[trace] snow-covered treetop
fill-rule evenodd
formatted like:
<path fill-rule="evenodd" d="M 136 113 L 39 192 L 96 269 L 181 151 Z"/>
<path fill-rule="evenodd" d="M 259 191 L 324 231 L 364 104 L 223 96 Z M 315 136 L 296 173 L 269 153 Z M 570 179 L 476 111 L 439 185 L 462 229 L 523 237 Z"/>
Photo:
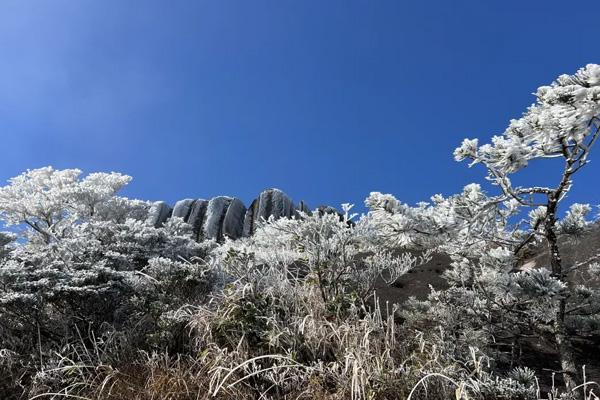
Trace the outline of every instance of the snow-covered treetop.
<path fill-rule="evenodd" d="M 422 202 L 413 207 L 402 203 L 392 195 L 372 192 L 365 202 L 370 211 L 366 219 L 367 225 L 373 229 L 373 234 L 377 242 L 395 247 L 438 248 L 450 253 L 476 251 L 489 244 L 496 246 L 509 240 L 506 228 L 508 219 L 518 211 L 515 202 L 508 200 L 499 204 L 496 198 L 488 197 L 479 184 L 470 184 L 465 186 L 462 193 L 447 197 L 440 195 L 433 195 L 430 203 Z"/>
<path fill-rule="evenodd" d="M 478 139 L 465 139 L 453 153 L 457 161 L 468 159 L 474 164 L 483 164 L 487 169 L 489 181 L 503 189 L 501 194 L 488 196 L 478 184 L 466 185 L 462 193 L 446 198 L 439 195 L 433 196 L 430 203 L 421 203 L 414 207 L 403 204 L 392 196 L 373 192 L 365 202 L 370 211 L 368 216 L 380 239 L 392 244 L 405 246 L 442 247 L 450 253 L 467 249 L 471 252 L 489 250 L 484 243 L 494 246 L 515 246 L 519 250 L 523 239 L 528 244 L 531 239 L 522 229 L 520 223 L 508 230 L 510 218 L 520 214 L 520 206 L 536 206 L 530 213 L 530 227 L 535 231 L 541 230 L 550 216 L 549 228 L 555 224 L 556 205 L 570 190 L 572 175 L 587 163 L 590 150 L 600 133 L 600 65 L 590 64 L 571 75 L 562 75 L 549 86 L 541 86 L 536 93 L 537 100 L 520 119 L 513 120 L 502 135 L 494 136 L 490 144 L 479 145 Z M 510 175 L 524 168 L 532 159 L 562 158 L 564 162 L 562 177 L 555 187 L 514 187 L 511 182 Z M 584 217 L 591 209 L 586 205 L 574 205 L 561 225 L 561 232 L 582 231 L 587 223 Z"/>
<path fill-rule="evenodd" d="M 492 138 L 492 143 L 479 146 L 478 139 L 465 139 L 460 147 L 454 151 L 454 156 L 457 161 L 468 159 L 472 160 L 471 165 L 481 163 L 488 169 L 488 178 L 505 189 L 511 187 L 506 175 L 516 172 L 528 165 L 530 159 L 563 157 L 570 163 L 571 173 L 586 164 L 589 150 L 597 138 L 600 125 L 600 65 L 589 64 L 572 75 L 562 75 L 549 86 L 541 86 L 535 94 L 537 100 L 524 114 L 520 119 L 512 120 L 503 134 Z M 545 191 L 533 191 L 541 193 Z"/>
<path fill-rule="evenodd" d="M 128 203 L 126 208 L 130 209 L 138 203 L 125 199 L 116 197 L 115 194 L 124 186 L 131 181 L 131 177 L 117 173 L 92 173 L 83 178 L 79 169 L 56 170 L 51 167 L 29 170 L 20 175 L 9 180 L 9 184 L 0 188 L 0 217 L 7 226 L 25 224 L 47 239 L 60 235 L 62 229 L 75 221 L 96 218 L 101 218 L 108 213 L 118 213 L 123 207 L 123 201 Z"/>

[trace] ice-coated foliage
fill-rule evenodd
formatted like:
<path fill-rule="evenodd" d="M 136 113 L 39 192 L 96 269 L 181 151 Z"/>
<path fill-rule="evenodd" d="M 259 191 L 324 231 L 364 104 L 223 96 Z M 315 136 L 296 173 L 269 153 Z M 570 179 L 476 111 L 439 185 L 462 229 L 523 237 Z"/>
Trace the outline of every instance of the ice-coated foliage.
<path fill-rule="evenodd" d="M 479 146 L 476 141 L 466 140 L 455 152 L 455 158 L 460 161 L 468 158 L 472 164 L 483 164 L 488 172 L 487 178 L 501 189 L 503 199 L 515 201 L 524 206 L 539 207 L 531 216 L 530 234 L 514 250 L 517 255 L 527 244 L 537 241 L 546 243 L 548 247 L 549 268 L 553 278 L 564 286 L 556 293 L 554 280 L 541 278 L 533 273 L 528 274 L 532 285 L 538 287 L 546 285 L 545 296 L 553 298 L 555 307 L 547 307 L 553 313 L 546 316 L 559 351 L 564 381 L 572 391 L 581 381 L 575 363 L 575 354 L 569 334 L 569 325 L 574 319 L 570 317 L 574 310 L 585 309 L 591 318 L 595 318 L 595 306 L 585 300 L 582 304 L 572 302 L 577 287 L 569 277 L 569 273 L 581 266 L 568 266 L 563 264 L 558 243 L 558 234 L 580 234 L 585 225 L 585 216 L 589 211 L 589 206 L 574 205 L 563 221 L 558 221 L 559 205 L 571 188 L 574 175 L 589 162 L 589 154 L 600 133 L 600 65 L 590 64 L 571 75 L 562 75 L 549 86 L 541 86 L 535 94 L 537 100 L 520 119 L 513 120 L 503 134 L 492 138 L 492 143 Z M 515 187 L 511 182 L 510 176 L 524 167 L 534 159 L 560 158 L 563 166 L 555 187 L 532 186 L 528 187 Z"/>
<path fill-rule="evenodd" d="M 38 364 L 66 342 L 88 331 L 99 337 L 107 332 L 121 332 L 141 349 L 155 346 L 163 341 L 174 340 L 173 326 L 177 325 L 169 315 L 192 298 L 203 299 L 212 288 L 213 277 L 208 266 L 201 260 L 212 247 L 211 241 L 201 244 L 192 239 L 191 227 L 179 218 L 172 218 L 159 229 L 145 222 L 148 207 L 147 203 L 116 196 L 116 192 L 131 179 L 119 174 L 91 174 L 81 180 L 79 170 L 58 171 L 50 168 L 29 171 L 10 181 L 10 185 L 0 188 L 0 215 L 6 225 L 18 225 L 21 239 L 13 243 L 14 235 L 0 234 L 0 348 L 20 355 L 19 364 Z"/>
<path fill-rule="evenodd" d="M 571 75 L 562 75 L 549 86 L 541 86 L 536 93 L 537 102 L 529 108 L 522 118 L 513 120 L 502 136 L 493 136 L 491 144 L 479 146 L 477 140 L 466 139 L 454 153 L 457 160 L 470 159 L 475 163 L 484 163 L 490 170 L 490 178 L 497 179 L 496 170 L 511 173 L 523 168 L 533 159 L 540 158 L 560 157 L 578 147 L 589 148 L 590 125 L 597 119 L 600 112 L 600 65 L 590 64 Z M 584 164 L 587 160 L 585 156 L 580 161 Z"/>
<path fill-rule="evenodd" d="M 433 292 L 427 304 L 415 305 L 414 313 L 429 308 L 432 319 L 452 330 L 468 327 L 469 334 L 456 342 L 471 345 L 469 337 L 477 337 L 477 347 L 497 346 L 504 341 L 512 349 L 524 336 L 552 334 L 558 349 L 565 382 L 573 390 L 580 382 L 569 332 L 592 324 L 597 318 L 597 308 L 593 303 L 598 297 L 598 288 L 585 272 L 575 284 L 573 273 L 589 264 L 564 265 L 558 244 L 562 236 L 580 236 L 589 225 L 585 218 L 591 210 L 589 205 L 573 204 L 563 219 L 559 221 L 559 205 L 571 188 L 574 175 L 589 162 L 589 154 L 600 133 L 600 66 L 591 64 L 571 75 L 562 75 L 549 86 L 540 87 L 536 93 L 537 100 L 520 119 L 513 120 L 503 134 L 493 137 L 490 144 L 480 145 L 478 139 L 465 139 L 454 155 L 457 161 L 470 160 L 472 165 L 481 164 L 487 169 L 487 179 L 500 189 L 500 193 L 489 197 L 481 192 L 479 186 L 468 185 L 462 194 L 445 199 L 437 196 L 432 199 L 433 203 L 410 207 L 401 204 L 391 196 L 374 193 L 367 200 L 371 218 L 386 233 L 382 238 L 388 241 L 434 247 L 453 256 L 452 268 L 445 275 L 452 287 L 442 292 Z M 510 176 L 526 167 L 532 160 L 560 158 L 563 164 L 555 187 L 532 186 L 528 187 L 514 186 Z M 541 251 L 546 246 L 548 264 L 520 271 L 519 259 L 528 251 Z M 525 210 L 529 206 L 529 221 L 515 221 Z M 407 315 L 412 321 L 416 316 Z M 586 316 L 590 322 L 584 323 Z"/>
<path fill-rule="evenodd" d="M 72 224 L 78 220 L 99 219 L 110 219 L 113 212 L 117 215 L 122 214 L 125 207 L 132 214 L 139 213 L 140 202 L 132 202 L 124 206 L 123 199 L 115 198 L 115 194 L 130 181 L 131 177 L 117 173 L 92 173 L 82 179 L 80 170 L 75 169 L 61 170 L 56 170 L 51 167 L 39 168 L 41 169 L 30 170 L 10 180 L 10 184 L 0 188 L 0 215 L 7 226 L 24 224 L 31 228 L 47 242 L 66 236 Z"/>
<path fill-rule="evenodd" d="M 55 397 L 110 399 L 354 399 L 540 399 L 539 375 L 548 371 L 525 365 L 544 348 L 557 357 L 542 366 L 561 373 L 565 389 L 549 388 L 551 399 L 598 398 L 579 376 L 574 341 L 600 337 L 600 252 L 569 266 L 562 259 L 559 244 L 581 239 L 590 229 L 590 205 L 573 204 L 561 220 L 559 206 L 572 186 L 573 175 L 585 165 L 600 128 L 600 66 L 590 64 L 572 76 L 564 75 L 536 92 L 536 103 L 489 144 L 466 138 L 453 155 L 484 166 L 493 188 L 474 183 L 451 196 L 434 195 L 430 200 L 410 207 L 391 195 L 373 191 L 366 200 L 368 215 L 350 215 L 352 205 L 342 204 L 343 213 L 293 211 L 292 202 L 276 190 L 266 191 L 247 211 L 240 201 L 226 196 L 207 201 L 182 200 L 172 209 L 165 203 L 130 200 L 116 194 L 131 178 L 117 173 L 81 175 L 81 171 L 46 168 L 28 171 L 0 187 L 0 219 L 19 234 L 0 233 L 0 377 L 0 398 Z M 434 251 L 450 258 L 450 265 L 438 265 L 444 284 L 431 289 L 427 298 L 411 298 L 403 304 L 383 304 L 376 296 L 430 259 Z M 564 163 L 555 187 L 513 186 L 510 178 L 533 160 L 553 158 Z M 208 221 L 236 220 L 237 232 L 225 224 L 219 230 L 201 233 L 207 207 Z M 259 215 L 275 204 L 283 218 L 264 220 Z M 238 229 L 244 214 L 246 222 L 243 233 Z"/>
<path fill-rule="evenodd" d="M 300 218 L 289 218 L 271 219 L 261 224 L 252 237 L 229 242 L 221 248 L 227 272 L 232 276 L 239 277 L 244 276 L 262 265 L 277 266 L 282 269 L 287 269 L 299 279 L 314 281 L 325 302 L 347 301 L 348 295 L 364 300 L 371 296 L 377 279 L 382 278 L 391 283 L 419 263 L 424 261 L 425 255 L 419 259 L 408 254 L 394 255 L 382 247 L 373 245 L 372 231 L 365 220 L 353 223 L 351 219 L 356 216 L 348 214 L 352 205 L 344 205 L 345 214 L 341 217 L 335 214 L 324 214 L 314 213 L 310 215 L 300 212 Z M 238 255 L 243 255 L 244 263 L 232 262 Z"/>
<path fill-rule="evenodd" d="M 12 250 L 12 249 L 10 245 L 15 239 L 15 235 L 8 232 L 0 232 L 0 262 L 6 257 L 9 255 Z"/>
<path fill-rule="evenodd" d="M 587 204 L 580 204 L 576 203 L 571 205 L 565 217 L 557 223 L 557 230 L 562 234 L 566 234 L 575 236 L 579 236 L 584 233 L 589 226 L 589 221 L 585 219 L 591 213 L 591 207 Z"/>
<path fill-rule="evenodd" d="M 535 159 L 560 157 L 567 159 L 569 176 L 588 162 L 589 151 L 598 137 L 598 126 L 600 110 L 600 65 L 590 64 L 571 75 L 562 75 L 549 86 L 541 86 L 535 94 L 537 100 L 520 119 L 512 120 L 509 126 L 502 135 L 494 136 L 491 143 L 479 146 L 478 139 L 465 139 L 460 147 L 454 151 L 455 160 L 461 161 L 466 159 L 471 160 L 471 165 L 481 163 L 488 169 L 488 179 L 500 186 L 506 195 L 527 203 L 532 202 L 523 198 L 528 195 L 548 193 L 552 188 L 535 187 L 527 188 L 512 187 L 509 175 L 527 166 L 529 162 Z M 564 184 L 570 186 L 570 180 Z"/>
<path fill-rule="evenodd" d="M 391 247 L 402 247 L 416 249 L 434 249 L 452 254 L 458 253 L 467 256 L 480 254 L 484 251 L 511 240 L 510 235 L 505 229 L 509 218 L 515 215 L 518 209 L 513 201 L 499 201 L 495 198 L 488 197 L 478 184 L 469 184 L 464 188 L 462 193 L 445 198 L 440 195 L 433 196 L 430 203 L 423 202 L 414 207 L 403 204 L 389 194 L 385 195 L 377 192 L 371 193 L 364 203 L 370 210 L 366 218 L 366 222 L 372 230 L 377 243 Z"/>
<path fill-rule="evenodd" d="M 374 246 L 373 228 L 366 219 L 350 225 L 349 207 L 345 205 L 345 216 L 315 213 L 296 219 L 285 218 L 267 221 L 260 225 L 252 237 L 226 243 L 216 251 L 218 263 L 231 280 L 214 300 L 199 308 L 191 317 L 191 325 L 195 330 L 199 348 L 205 349 L 217 346 L 213 357 L 219 358 L 219 367 L 214 369 L 211 393 L 230 396 L 243 388 L 244 377 L 260 376 L 248 393 L 271 398 L 301 395 L 307 398 L 334 398 L 369 399 L 377 394 L 405 398 L 419 378 L 435 370 L 434 363 L 451 356 L 439 347 L 430 348 L 412 333 L 401 337 L 392 312 L 386 316 L 379 307 L 379 301 L 366 301 L 375 280 L 383 275 L 389 281 L 393 281 L 421 261 L 407 254 L 392 254 L 386 246 Z M 470 372 L 453 366 L 444 371 L 449 374 L 459 376 Z M 401 361 L 414 351 L 417 362 L 409 367 Z M 480 384 L 493 382 L 483 374 L 474 380 Z M 429 389 L 432 394 L 448 389 L 442 384 Z"/>

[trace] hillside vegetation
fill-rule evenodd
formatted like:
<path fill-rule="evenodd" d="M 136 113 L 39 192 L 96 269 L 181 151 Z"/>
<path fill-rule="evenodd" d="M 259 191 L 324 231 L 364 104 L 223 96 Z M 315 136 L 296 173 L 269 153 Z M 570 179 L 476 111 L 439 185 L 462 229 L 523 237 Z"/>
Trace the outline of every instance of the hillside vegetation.
<path fill-rule="evenodd" d="M 79 169 L 57 170 L 50 167 L 26 171 L 0 188 L 0 218 L 10 231 L 0 234 L 0 399 L 9 399 L 353 399 L 598 399 L 600 324 L 600 245 L 593 207 L 584 203 L 562 206 L 576 176 L 586 164 L 600 132 L 600 65 L 589 65 L 536 91 L 537 102 L 488 145 L 467 138 L 453 155 L 485 169 L 490 189 L 474 182 L 452 197 L 437 196 L 411 207 L 391 195 L 373 192 L 366 198 L 367 215 L 352 215 L 352 205 L 343 204 L 341 213 L 300 207 L 276 218 L 259 219 L 260 205 L 256 203 L 246 224 L 240 215 L 223 211 L 236 200 L 224 197 L 213 203 L 222 217 L 189 218 L 195 204 L 211 210 L 209 202 L 186 201 L 187 216 L 161 217 L 166 206 L 122 197 L 117 194 L 132 178 L 118 173 L 93 173 L 83 177 Z M 514 186 L 511 178 L 531 162 L 549 163 L 549 171 L 556 171 L 555 186 Z"/>

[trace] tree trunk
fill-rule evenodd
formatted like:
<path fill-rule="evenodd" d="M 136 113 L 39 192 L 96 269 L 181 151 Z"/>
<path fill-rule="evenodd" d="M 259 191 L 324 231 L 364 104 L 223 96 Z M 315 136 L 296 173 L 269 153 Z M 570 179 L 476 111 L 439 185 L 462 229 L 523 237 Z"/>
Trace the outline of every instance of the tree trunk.
<path fill-rule="evenodd" d="M 558 302 L 558 307 L 555 318 L 554 329 L 554 334 L 558 349 L 563 378 L 568 391 L 572 391 L 581 381 L 575 359 L 575 352 L 565 326 L 566 295 L 562 295 Z M 548 198 L 547 213 L 544 228 L 550 254 L 550 262 L 553 276 L 568 285 L 562 269 L 562 261 L 557 242 L 557 238 L 555 230 L 556 216 L 556 212 L 559 193 L 554 193 Z M 572 393 L 577 400 L 582 398 L 581 391 Z"/>
<path fill-rule="evenodd" d="M 576 363 L 574 351 L 571 341 L 566 331 L 566 327 L 564 321 L 564 314 L 566 302 L 563 298 L 559 303 L 559 309 L 557 312 L 557 318 L 554 325 L 555 337 L 558 348 L 562 373 L 566 388 L 570 391 L 579 385 L 580 380 L 579 371 Z M 573 392 L 574 398 L 579 399 L 583 398 L 579 389 L 577 392 Z"/>

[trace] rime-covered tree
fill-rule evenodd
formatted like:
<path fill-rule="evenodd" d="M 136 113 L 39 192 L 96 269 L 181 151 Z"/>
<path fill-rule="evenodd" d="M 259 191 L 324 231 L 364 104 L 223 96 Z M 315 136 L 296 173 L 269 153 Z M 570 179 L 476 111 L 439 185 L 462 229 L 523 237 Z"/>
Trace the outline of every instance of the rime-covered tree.
<path fill-rule="evenodd" d="M 572 390 L 578 383 L 578 374 L 571 342 L 568 336 L 565 320 L 568 315 L 567 303 L 573 289 L 566 278 L 570 268 L 563 263 L 557 241 L 557 232 L 571 221 L 576 222 L 585 214 L 586 208 L 575 208 L 562 225 L 558 223 L 559 205 L 571 188 L 574 175 L 589 162 L 589 154 L 600 133 L 600 65 L 590 64 L 571 75 L 562 75 L 549 86 L 541 86 L 536 93 L 537 100 L 520 119 L 513 120 L 503 134 L 492 138 L 492 143 L 479 146 L 477 139 L 465 139 L 460 147 L 454 153 L 457 160 L 470 159 L 471 165 L 480 164 L 487 169 L 487 179 L 502 190 L 502 200 L 515 201 L 524 206 L 538 208 L 530 228 L 529 234 L 515 250 L 516 254 L 531 241 L 540 237 L 545 240 L 549 255 L 552 276 L 565 286 L 557 298 L 557 305 L 553 322 L 555 339 L 558 346 L 566 385 Z M 514 186 L 510 177 L 536 159 L 562 159 L 562 168 L 554 186 Z"/>
<path fill-rule="evenodd" d="M 210 281 L 206 266 L 195 261 L 205 255 L 208 247 L 192 239 L 191 226 L 174 217 L 161 227 L 149 226 L 145 221 L 149 203 L 117 196 L 117 192 L 132 178 L 116 173 L 92 173 L 82 178 L 80 170 L 57 170 L 47 167 L 29 171 L 10 180 L 8 185 L 0 188 L 0 218 L 7 226 L 15 226 L 21 238 L 6 252 L 4 246 L 11 236 L 0 236 L 0 333 L 0 346 L 26 355 L 38 341 L 49 346 L 69 339 L 77 329 L 100 334 L 100 329 L 113 329 L 133 332 L 134 327 L 147 327 L 135 338 L 145 340 L 143 335 L 154 332 L 147 329 L 150 320 L 157 325 L 165 313 L 181 304 L 184 298 L 197 296 L 207 290 Z"/>
<path fill-rule="evenodd" d="M 564 265 L 558 245 L 560 235 L 579 235 L 589 226 L 585 218 L 590 211 L 590 206 L 573 204 L 563 219 L 559 219 L 559 206 L 572 186 L 573 177 L 589 162 L 589 154 L 600 133 L 600 65 L 588 65 L 573 75 L 563 75 L 550 85 L 539 88 L 536 93 L 537 100 L 520 119 L 513 120 L 504 133 L 492 138 L 492 143 L 480 146 L 477 139 L 467 139 L 453 152 L 457 161 L 471 159 L 471 165 L 481 164 L 488 170 L 487 178 L 500 192 L 491 196 L 484 193 L 479 185 L 468 185 L 461 194 L 445 198 L 436 194 L 431 202 L 412 207 L 402 204 L 392 196 L 373 192 L 366 203 L 370 209 L 369 218 L 380 240 L 391 246 L 410 246 L 420 248 L 435 248 L 453 256 L 452 269 L 445 274 L 451 286 L 447 291 L 433 292 L 430 298 L 432 319 L 451 330 L 469 332 L 462 337 L 465 347 L 496 344 L 503 340 L 514 344 L 522 334 L 550 335 L 557 346 L 566 387 L 571 391 L 580 382 L 570 332 L 580 329 L 597 330 L 598 302 L 600 294 L 593 283 L 595 267 L 591 259 L 576 265 Z M 556 184 L 548 186 L 520 186 L 513 184 L 511 178 L 531 162 L 540 160 L 549 163 L 549 171 L 558 165 Z M 550 266 L 521 272 L 517 267 L 525 250 L 546 246 Z M 570 279 L 575 271 L 584 267 L 583 279 L 576 283 Z M 529 209 L 529 221 L 518 220 Z"/>
<path fill-rule="evenodd" d="M 0 188 L 0 217 L 6 226 L 19 226 L 27 228 L 21 230 L 21 236 L 36 240 L 42 239 L 46 243 L 57 241 L 69 235 L 73 225 L 87 221 L 108 220 L 118 220 L 123 221 L 128 217 L 137 218 L 144 213 L 148 206 L 145 202 L 119 197 L 115 194 L 131 181 L 131 177 L 118 173 L 92 173 L 82 178 L 82 171 L 77 169 L 56 170 L 50 166 L 37 169 L 29 170 L 20 175 L 9 180 L 9 184 Z"/>

